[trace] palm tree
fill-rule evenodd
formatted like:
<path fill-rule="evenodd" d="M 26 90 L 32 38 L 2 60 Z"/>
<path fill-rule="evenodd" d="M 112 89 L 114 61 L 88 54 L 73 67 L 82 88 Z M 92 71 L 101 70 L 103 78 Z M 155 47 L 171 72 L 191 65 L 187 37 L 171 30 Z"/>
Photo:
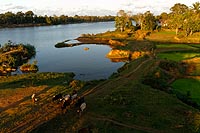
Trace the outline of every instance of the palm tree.
<path fill-rule="evenodd" d="M 200 2 L 196 2 L 194 3 L 193 3 L 191 8 L 192 8 L 193 11 L 198 14 L 199 12 L 200 14 Z"/>

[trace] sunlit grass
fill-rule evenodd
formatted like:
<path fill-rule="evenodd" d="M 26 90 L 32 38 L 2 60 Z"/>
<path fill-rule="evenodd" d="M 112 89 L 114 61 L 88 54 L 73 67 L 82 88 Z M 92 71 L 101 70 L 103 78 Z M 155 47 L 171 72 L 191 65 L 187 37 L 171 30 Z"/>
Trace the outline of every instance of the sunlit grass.
<path fill-rule="evenodd" d="M 174 31 L 162 31 L 154 33 L 156 34 L 160 35 L 158 34 L 162 34 L 167 35 L 165 34 L 170 35 L 176 35 L 176 32 Z"/>
<path fill-rule="evenodd" d="M 200 53 L 187 53 L 175 52 L 171 52 L 169 53 L 160 53 L 159 52 L 158 57 L 162 59 L 166 59 L 176 61 L 181 61 L 187 59 L 193 58 L 197 56 L 200 56 Z"/>
<path fill-rule="evenodd" d="M 195 47 L 192 46 L 194 45 L 182 44 L 160 44 L 155 46 L 157 46 L 157 48 L 178 48 L 191 49 L 199 49 Z M 196 45 L 195 44 L 195 46 L 196 46 Z"/>

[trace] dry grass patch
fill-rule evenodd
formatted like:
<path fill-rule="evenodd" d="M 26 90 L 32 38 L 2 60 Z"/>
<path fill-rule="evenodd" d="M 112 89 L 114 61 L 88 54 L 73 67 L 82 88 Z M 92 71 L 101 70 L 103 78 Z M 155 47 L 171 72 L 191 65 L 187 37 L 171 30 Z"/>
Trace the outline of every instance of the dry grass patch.
<path fill-rule="evenodd" d="M 39 92 L 45 89 L 48 86 L 40 86 L 36 87 L 32 87 L 24 88 L 19 88 L 12 90 L 14 89 L 10 90 L 12 89 L 2 90 L 0 90 L 1 94 L 0 92 L 0 108 L 5 108 L 3 107 L 9 106 L 9 105 L 21 100 L 25 97 L 30 96 L 34 93 Z"/>

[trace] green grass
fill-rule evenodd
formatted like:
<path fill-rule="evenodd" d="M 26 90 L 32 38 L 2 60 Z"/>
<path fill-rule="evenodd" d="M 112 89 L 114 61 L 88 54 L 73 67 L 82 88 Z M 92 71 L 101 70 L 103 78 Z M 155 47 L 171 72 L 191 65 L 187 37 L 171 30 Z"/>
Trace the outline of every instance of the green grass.
<path fill-rule="evenodd" d="M 176 91 L 184 95 L 188 95 L 187 94 L 189 91 L 192 99 L 193 100 L 199 104 L 200 104 L 200 81 L 195 79 L 178 79 L 180 80 L 176 80 L 172 85 L 172 86 L 174 90 L 175 91 Z"/>
<path fill-rule="evenodd" d="M 200 44 L 189 44 L 193 47 L 200 48 Z"/>
<path fill-rule="evenodd" d="M 195 49 L 199 49 L 195 47 L 192 46 L 196 46 L 198 45 L 194 45 L 182 44 L 160 44 L 155 46 L 157 46 L 157 48 L 178 48 L 191 49 L 189 50 L 193 49 L 191 50 Z"/>
<path fill-rule="evenodd" d="M 188 126 L 186 121 L 187 117 L 185 116 L 184 112 L 190 111 L 195 112 L 193 108 L 183 103 L 179 100 L 173 95 L 154 89 L 141 83 L 142 76 L 155 66 L 156 63 L 155 60 L 147 62 L 143 64 L 141 63 L 148 59 L 142 58 L 131 62 L 126 66 L 125 70 L 118 75 L 119 77 L 109 79 L 100 83 L 101 84 L 96 91 L 85 97 L 85 100 L 87 104 L 87 108 L 82 117 L 77 119 L 76 115 L 72 118 L 72 111 L 62 117 L 57 117 L 56 119 L 44 124 L 37 129 L 37 132 L 43 132 L 45 129 L 47 133 L 48 128 L 43 127 L 50 127 L 56 121 L 61 122 L 53 128 L 57 130 L 57 131 L 64 132 L 67 130 L 75 132 L 82 127 L 92 126 L 99 132 L 114 132 L 118 133 L 123 132 L 135 132 L 137 133 L 146 132 L 142 130 L 133 129 L 117 125 L 111 122 L 104 120 L 99 120 L 95 118 L 99 117 L 108 118 L 115 121 L 120 122 L 127 125 L 134 125 L 142 127 L 147 127 L 156 130 L 168 132 L 191 132 L 191 130 Z M 133 70 L 142 64 L 137 70 L 138 71 L 133 72 Z M 184 125 L 180 129 L 175 127 L 180 125 Z M 66 124 L 65 117 L 68 123 L 73 122 L 70 124 Z M 59 127 L 63 127 L 62 129 Z M 48 130 L 51 131 L 51 129 Z"/>
<path fill-rule="evenodd" d="M 187 59 L 193 58 L 197 56 L 200 56 L 200 53 L 196 53 L 192 52 L 190 53 L 176 52 L 170 52 L 166 53 L 160 53 L 158 54 L 158 58 L 171 60 L 176 61 L 181 61 Z"/>
<path fill-rule="evenodd" d="M 195 67 L 195 71 L 194 69 L 193 72 L 189 75 L 198 76 L 200 75 L 200 63 L 195 63 L 197 64 L 194 64 L 196 68 Z"/>

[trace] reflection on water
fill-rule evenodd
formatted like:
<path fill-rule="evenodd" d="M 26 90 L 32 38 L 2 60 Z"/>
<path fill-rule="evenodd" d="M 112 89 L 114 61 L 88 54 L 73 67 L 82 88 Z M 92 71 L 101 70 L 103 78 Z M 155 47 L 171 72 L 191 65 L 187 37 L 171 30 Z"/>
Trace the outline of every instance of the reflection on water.
<path fill-rule="evenodd" d="M 10 28 L 0 29 L 0 44 L 3 44 L 10 40 L 17 43 L 26 43 L 31 44 L 35 46 L 37 51 L 36 56 L 32 61 L 37 60 L 39 69 L 39 72 L 74 72 L 76 75 L 76 79 L 86 80 L 107 78 L 120 67 L 125 63 L 122 62 L 114 63 L 104 56 L 110 51 L 111 48 L 107 46 L 103 45 L 83 45 L 75 47 L 61 48 L 55 48 L 55 44 L 64 40 L 69 40 L 73 42 L 73 43 L 77 41 L 69 39 L 74 39 L 78 37 L 82 34 L 94 34 L 110 30 L 114 30 L 114 22 L 102 22 L 100 23 L 91 23 L 73 24 L 54 26 L 35 27 L 15 28 Z M 90 49 L 86 51 L 84 49 L 86 47 Z"/>

